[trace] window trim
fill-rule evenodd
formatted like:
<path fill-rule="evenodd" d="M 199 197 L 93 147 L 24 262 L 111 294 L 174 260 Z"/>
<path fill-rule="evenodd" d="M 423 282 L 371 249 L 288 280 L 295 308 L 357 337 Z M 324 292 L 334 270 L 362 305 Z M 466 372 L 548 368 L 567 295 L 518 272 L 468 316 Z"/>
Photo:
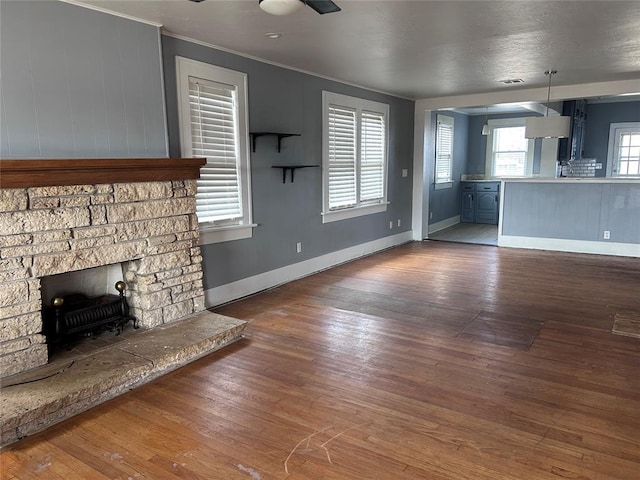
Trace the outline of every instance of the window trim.
<path fill-rule="evenodd" d="M 232 85 L 238 88 L 237 100 L 238 116 L 238 149 L 240 194 L 243 216 L 237 223 L 222 225 L 213 225 L 209 223 L 199 223 L 201 245 L 248 238 L 252 238 L 253 228 L 258 226 L 252 222 L 251 181 L 248 117 L 248 81 L 247 74 L 187 58 L 175 56 L 179 128 L 181 152 L 183 157 L 192 157 L 192 142 L 190 120 L 189 89 L 189 77 L 199 77 L 210 81 Z"/>
<path fill-rule="evenodd" d="M 522 177 L 521 175 L 496 177 L 494 170 L 493 148 L 494 140 L 494 128 L 517 127 L 525 127 L 527 117 L 519 117 L 517 118 L 493 119 L 488 119 L 489 131 L 487 136 L 485 170 L 485 175 L 494 178 L 515 178 Z M 535 139 L 527 139 L 527 153 L 524 177 L 533 177 L 533 170 L 535 143 Z"/>
<path fill-rule="evenodd" d="M 322 195 L 323 199 L 321 216 L 323 223 L 338 221 L 365 215 L 383 212 L 387 210 L 388 200 L 389 138 L 389 105 L 384 103 L 364 99 L 335 93 L 323 90 L 322 95 L 323 114 L 322 121 L 323 128 L 322 139 Z M 385 125 L 384 130 L 385 134 L 383 188 L 383 196 L 381 200 L 374 203 L 369 202 L 361 203 L 359 199 L 360 195 L 359 180 L 356 187 L 357 203 L 353 206 L 330 210 L 329 205 L 329 127 L 329 109 L 330 105 L 338 106 L 356 110 L 356 169 L 359 175 L 361 162 L 360 155 L 362 116 L 363 111 L 379 114 L 384 116 Z"/>
<path fill-rule="evenodd" d="M 455 119 L 454 117 L 441 114 L 436 114 L 436 128 L 434 170 L 434 190 L 438 190 L 452 188 L 453 184 L 454 145 L 455 139 Z M 451 149 L 451 158 L 449 164 L 449 173 L 448 180 L 439 182 L 437 177 L 438 165 L 438 127 L 440 123 L 451 125 L 452 134 Z"/>
<path fill-rule="evenodd" d="M 617 160 L 617 155 L 615 151 L 615 146 L 621 133 L 624 133 L 640 131 L 640 122 L 622 122 L 618 123 L 610 123 L 608 144 L 606 174 L 606 177 L 619 178 L 637 178 L 637 176 L 629 175 L 620 175 L 614 174 L 613 169 L 614 160 Z"/>

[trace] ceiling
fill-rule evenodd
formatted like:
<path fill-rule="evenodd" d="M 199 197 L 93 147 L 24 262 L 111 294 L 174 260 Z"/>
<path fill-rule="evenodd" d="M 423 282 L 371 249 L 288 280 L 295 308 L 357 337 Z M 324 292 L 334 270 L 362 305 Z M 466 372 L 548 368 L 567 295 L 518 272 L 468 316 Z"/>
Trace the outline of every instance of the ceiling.
<path fill-rule="evenodd" d="M 335 0 L 343 11 L 320 16 L 307 6 L 288 16 L 274 16 L 261 11 L 256 0 L 208 0 L 198 3 L 182 0 L 74 0 L 73 3 L 88 4 L 163 25 L 163 32 L 190 38 L 242 54 L 372 89 L 412 99 L 490 92 L 546 86 L 547 80 L 543 72 L 550 68 L 558 70 L 552 85 L 565 85 L 638 79 L 640 88 L 640 3 L 636 1 L 407 1 Z M 512 78 L 522 79 L 525 83 L 508 86 L 498 81 Z M 281 38 L 273 40 L 264 37 L 267 32 L 281 33 Z"/>

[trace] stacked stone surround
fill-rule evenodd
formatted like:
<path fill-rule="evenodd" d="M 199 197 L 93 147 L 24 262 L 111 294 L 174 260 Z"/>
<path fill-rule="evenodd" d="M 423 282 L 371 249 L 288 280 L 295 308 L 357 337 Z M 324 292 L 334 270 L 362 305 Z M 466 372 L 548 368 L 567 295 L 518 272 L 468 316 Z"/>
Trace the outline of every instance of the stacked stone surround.
<path fill-rule="evenodd" d="M 131 312 L 144 328 L 151 328 L 205 310 L 197 219 L 195 213 L 196 180 L 0 189 L 0 378 L 46 364 L 48 360 L 41 314 L 42 304 L 40 281 L 41 277 L 107 265 L 121 263 Z"/>

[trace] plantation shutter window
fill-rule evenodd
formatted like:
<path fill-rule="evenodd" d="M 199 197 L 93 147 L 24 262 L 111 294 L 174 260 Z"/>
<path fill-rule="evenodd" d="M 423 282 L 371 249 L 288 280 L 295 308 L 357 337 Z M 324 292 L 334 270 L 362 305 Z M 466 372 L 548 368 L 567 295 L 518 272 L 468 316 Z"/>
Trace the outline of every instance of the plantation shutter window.
<path fill-rule="evenodd" d="M 387 203 L 387 173 L 388 127 L 389 105 L 325 91 L 323 97 L 323 202 L 322 219 L 324 223 L 385 211 Z"/>
<path fill-rule="evenodd" d="M 362 116 L 361 147 L 360 198 L 362 202 L 381 201 L 384 196 L 384 175 L 386 144 L 385 132 L 386 133 L 384 116 L 377 113 L 363 112 Z"/>
<path fill-rule="evenodd" d="M 436 143 L 435 182 L 437 184 L 452 182 L 453 154 L 454 118 L 442 115 L 437 115 Z"/>
<path fill-rule="evenodd" d="M 357 201 L 356 192 L 356 156 L 357 152 L 356 145 L 357 136 L 356 127 L 356 111 L 335 106 L 329 106 L 329 130 L 328 134 L 329 140 L 329 209 L 343 208 L 355 205 Z"/>
<path fill-rule="evenodd" d="M 243 217 L 238 166 L 238 134 L 236 108 L 236 98 L 237 90 L 235 86 L 193 77 L 189 77 L 189 96 L 192 143 L 192 155 L 198 157 L 206 157 L 206 164 L 202 167 L 196 197 L 196 211 L 200 223 L 222 223 L 235 220 Z"/>

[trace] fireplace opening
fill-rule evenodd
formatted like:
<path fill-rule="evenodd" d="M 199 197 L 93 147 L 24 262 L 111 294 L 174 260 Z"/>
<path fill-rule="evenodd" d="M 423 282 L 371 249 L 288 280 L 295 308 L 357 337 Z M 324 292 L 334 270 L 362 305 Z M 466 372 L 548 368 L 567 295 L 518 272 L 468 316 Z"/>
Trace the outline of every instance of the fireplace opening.
<path fill-rule="evenodd" d="M 130 312 L 126 294 L 126 283 L 122 280 L 123 273 L 121 264 L 116 264 L 50 276 L 43 278 L 41 286 L 43 302 L 42 311 L 43 329 L 47 342 L 49 360 L 62 349 L 69 351 L 80 348 L 85 351 L 114 342 L 94 342 L 111 331 L 111 336 L 119 336 L 131 322 L 134 329 L 138 328 L 138 321 Z M 87 342 L 89 337 L 93 342 Z M 111 291 L 107 288 L 110 283 Z"/>
<path fill-rule="evenodd" d="M 117 263 L 86 269 L 41 277 L 41 291 L 43 304 L 47 306 L 51 305 L 51 300 L 57 296 L 64 296 L 74 293 L 81 292 L 89 296 L 96 296 L 111 293 L 118 293 L 113 289 L 116 282 L 122 280 L 124 275 L 122 264 Z"/>

